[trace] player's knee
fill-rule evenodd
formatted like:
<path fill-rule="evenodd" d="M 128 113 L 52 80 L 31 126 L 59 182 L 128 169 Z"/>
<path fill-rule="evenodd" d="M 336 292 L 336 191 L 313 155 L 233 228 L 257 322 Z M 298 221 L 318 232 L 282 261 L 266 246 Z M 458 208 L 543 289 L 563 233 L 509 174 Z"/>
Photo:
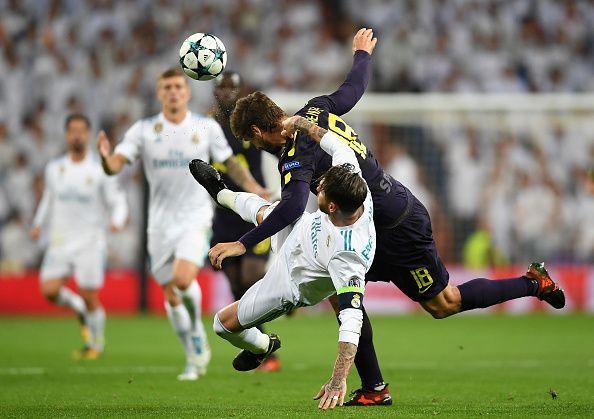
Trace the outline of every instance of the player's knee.
<path fill-rule="evenodd" d="M 58 286 L 52 286 L 51 284 L 43 283 L 41 284 L 40 290 L 43 296 L 48 300 L 54 303 L 57 299 L 60 291 L 60 287 Z"/>
<path fill-rule="evenodd" d="M 460 294 L 457 287 L 448 286 L 444 290 L 430 300 L 422 303 L 421 304 L 426 311 L 431 314 L 434 319 L 443 319 L 460 312 L 461 304 Z"/>
<path fill-rule="evenodd" d="M 227 334 L 231 333 L 225 326 L 221 319 L 219 315 L 219 311 L 214 317 L 213 325 L 213 329 L 216 334 L 221 337 L 223 337 Z"/>
<path fill-rule="evenodd" d="M 173 281 L 172 281 L 177 288 L 182 291 L 186 290 L 191 284 L 194 278 L 185 275 L 182 275 L 178 276 L 174 276 Z"/>

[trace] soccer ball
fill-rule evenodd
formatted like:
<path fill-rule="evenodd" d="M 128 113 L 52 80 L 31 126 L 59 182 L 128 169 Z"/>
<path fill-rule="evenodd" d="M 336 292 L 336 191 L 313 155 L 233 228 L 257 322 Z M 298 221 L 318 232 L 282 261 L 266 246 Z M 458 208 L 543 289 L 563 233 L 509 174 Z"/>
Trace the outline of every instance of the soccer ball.
<path fill-rule="evenodd" d="M 225 46 L 219 38 L 209 33 L 195 33 L 184 40 L 179 52 L 181 66 L 184 72 L 190 77 L 197 80 L 209 80 L 213 79 L 223 72 L 227 60 L 227 56 Z"/>

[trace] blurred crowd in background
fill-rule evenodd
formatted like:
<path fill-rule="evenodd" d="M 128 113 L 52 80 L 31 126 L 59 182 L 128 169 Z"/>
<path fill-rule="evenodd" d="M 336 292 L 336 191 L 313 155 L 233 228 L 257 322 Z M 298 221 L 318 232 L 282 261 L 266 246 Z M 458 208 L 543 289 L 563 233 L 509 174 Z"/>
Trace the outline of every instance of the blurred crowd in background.
<path fill-rule="evenodd" d="M 159 112 L 154 94 L 156 75 L 178 63 L 178 45 L 193 32 L 213 32 L 224 41 L 228 54 L 228 68 L 239 71 L 253 88 L 330 92 L 339 85 L 351 65 L 350 44 L 357 27 L 372 27 L 379 40 L 373 59 L 373 74 L 369 92 L 581 93 L 594 91 L 594 1 L 475 1 L 459 0 L 359 1 L 173 0 L 0 0 L 0 261 L 4 271 L 36 267 L 40 260 L 40 246 L 29 241 L 28 228 L 43 188 L 43 169 L 48 160 L 64 152 L 63 121 L 68 112 L 82 112 L 89 115 L 95 132 L 104 128 L 116 142 L 136 119 Z M 446 125 L 395 126 L 370 124 L 367 141 L 387 170 L 417 193 L 431 210 L 436 238 L 446 260 L 477 267 L 542 259 L 561 261 L 594 261 L 594 197 L 587 192 L 587 168 L 594 166 L 594 128 L 591 115 L 561 115 L 546 119 L 537 132 L 505 123 L 494 128 L 471 118 Z M 128 228 L 111 242 L 110 266 L 136 266 L 141 245 L 143 180 L 138 167 L 133 167 L 121 176 L 133 214 Z M 192 109 L 205 113 L 212 104 L 212 83 L 192 82 Z"/>

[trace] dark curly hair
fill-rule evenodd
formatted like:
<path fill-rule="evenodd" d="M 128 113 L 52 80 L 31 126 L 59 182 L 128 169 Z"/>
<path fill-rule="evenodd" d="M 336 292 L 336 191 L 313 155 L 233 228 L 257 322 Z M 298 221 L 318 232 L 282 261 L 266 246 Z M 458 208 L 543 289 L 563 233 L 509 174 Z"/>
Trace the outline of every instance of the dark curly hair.
<path fill-rule="evenodd" d="M 320 190 L 323 191 L 328 199 L 338 205 L 339 209 L 345 213 L 353 213 L 362 205 L 366 198 L 368 192 L 366 183 L 360 175 L 354 172 L 354 165 L 347 163 L 341 165 L 333 166 L 324 173 L 319 180 L 320 184 Z"/>
<path fill-rule="evenodd" d="M 280 127 L 280 122 L 286 114 L 280 107 L 273 102 L 270 98 L 260 91 L 257 91 L 245 97 L 238 100 L 230 118 L 231 128 L 235 137 L 241 140 L 245 140 L 249 141 L 252 137 L 252 133 L 251 126 L 254 125 L 266 132 L 271 132 Z"/>

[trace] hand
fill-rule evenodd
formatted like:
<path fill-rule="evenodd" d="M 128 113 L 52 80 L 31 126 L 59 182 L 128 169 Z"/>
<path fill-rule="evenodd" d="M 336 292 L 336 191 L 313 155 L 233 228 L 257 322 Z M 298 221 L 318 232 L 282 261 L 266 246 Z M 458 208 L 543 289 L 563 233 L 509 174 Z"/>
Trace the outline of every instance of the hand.
<path fill-rule="evenodd" d="M 377 42 L 377 38 L 373 38 L 373 29 L 361 28 L 355 35 L 353 39 L 353 44 L 352 48 L 353 54 L 358 50 L 362 50 L 367 52 L 371 55 L 372 54 Z"/>
<path fill-rule="evenodd" d="M 342 406 L 344 402 L 344 398 L 347 390 L 346 379 L 336 379 L 332 376 L 329 381 L 324 385 L 323 385 L 318 393 L 314 398 L 316 400 L 321 399 L 318 408 L 323 410 L 332 409 L 337 406 Z"/>
<path fill-rule="evenodd" d="M 243 255 L 246 251 L 245 246 L 241 242 L 237 241 L 236 242 L 220 243 L 211 248 L 208 253 L 209 258 L 212 266 L 218 269 L 222 269 L 222 263 L 225 258 L 234 256 L 238 256 Z"/>
<path fill-rule="evenodd" d="M 298 115 L 294 115 L 285 119 L 281 123 L 282 127 L 281 136 L 291 137 L 298 129 L 301 129 L 296 125 L 299 123 L 303 124 L 303 120 L 307 121 L 306 119 Z"/>
<path fill-rule="evenodd" d="M 34 240 L 38 240 L 40 236 L 41 231 L 40 227 L 34 227 L 30 229 L 30 233 L 29 234 L 31 239 Z"/>
<path fill-rule="evenodd" d="M 97 139 L 97 148 L 101 157 L 104 159 L 110 157 L 112 152 L 111 148 L 111 144 L 106 134 L 102 129 L 98 134 Z"/>

